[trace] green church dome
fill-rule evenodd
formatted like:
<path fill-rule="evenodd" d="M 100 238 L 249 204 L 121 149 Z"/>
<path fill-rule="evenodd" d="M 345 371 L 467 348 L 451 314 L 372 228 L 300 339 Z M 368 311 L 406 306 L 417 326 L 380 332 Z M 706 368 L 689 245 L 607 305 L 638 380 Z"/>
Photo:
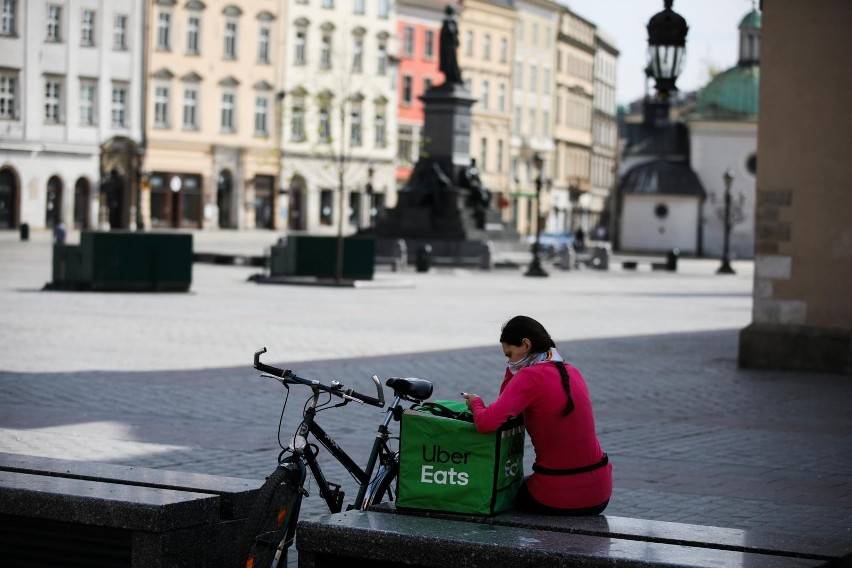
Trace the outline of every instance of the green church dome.
<path fill-rule="evenodd" d="M 747 28 L 750 29 L 762 29 L 762 13 L 757 10 L 753 10 L 745 16 L 742 20 L 739 25 L 739 29 L 742 30 Z"/>
<path fill-rule="evenodd" d="M 700 118 L 724 120 L 752 120 L 757 117 L 759 104 L 759 82 L 760 74 L 759 57 L 760 35 L 762 23 L 762 13 L 754 8 L 741 21 L 739 25 L 740 36 L 739 61 L 737 65 L 719 74 L 710 81 L 697 95 L 695 114 Z"/>
<path fill-rule="evenodd" d="M 696 113 L 702 117 L 723 119 L 727 118 L 736 119 L 756 118 L 758 114 L 759 102 L 759 88 L 760 66 L 755 64 L 740 64 L 719 74 L 698 93 L 696 105 Z"/>

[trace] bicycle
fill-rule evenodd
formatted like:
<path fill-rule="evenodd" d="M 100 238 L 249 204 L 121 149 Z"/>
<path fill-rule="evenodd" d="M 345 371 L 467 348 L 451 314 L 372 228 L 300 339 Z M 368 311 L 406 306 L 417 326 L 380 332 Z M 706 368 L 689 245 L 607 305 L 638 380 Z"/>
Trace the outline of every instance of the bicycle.
<path fill-rule="evenodd" d="M 310 387 L 312 394 L 305 405 L 302 420 L 288 446 L 278 455 L 278 465 L 262 486 L 247 519 L 246 529 L 239 555 L 240 567 L 263 568 L 277 566 L 293 542 L 302 501 L 308 494 L 304 488 L 309 470 L 331 514 L 343 509 L 344 492 L 340 485 L 328 481 L 317 459 L 320 447 L 308 441 L 311 437 L 317 441 L 354 477 L 359 488 L 355 500 L 347 509 L 364 509 L 385 499 L 394 500 L 393 483 L 399 471 L 399 454 L 388 445 L 392 438 L 389 428 L 391 420 L 400 420 L 403 400 L 418 404 L 431 397 L 433 386 L 429 381 L 415 378 L 389 378 L 385 384 L 394 391 L 394 397 L 379 425 L 366 466 L 362 469 L 315 421 L 318 411 L 341 407 L 353 402 L 384 408 L 385 402 L 382 385 L 376 374 L 371 377 L 377 389 L 377 398 L 363 394 L 352 389 L 344 390 L 344 385 L 337 380 L 326 384 L 298 376 L 288 369 L 281 369 L 260 362 L 260 356 L 267 351 L 265 346 L 254 353 L 254 368 L 262 372 L 261 377 L 271 378 L 281 383 L 288 391 L 282 409 L 282 421 L 291 385 Z M 329 401 L 318 407 L 319 399 L 323 393 L 330 395 Z M 342 402 L 330 406 L 332 397 L 340 398 Z"/>

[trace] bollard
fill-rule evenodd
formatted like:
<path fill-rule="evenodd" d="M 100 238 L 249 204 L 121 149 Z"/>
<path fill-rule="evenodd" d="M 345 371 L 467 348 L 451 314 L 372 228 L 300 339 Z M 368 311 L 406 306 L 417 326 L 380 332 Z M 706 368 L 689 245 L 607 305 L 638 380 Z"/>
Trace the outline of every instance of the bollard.
<path fill-rule="evenodd" d="M 19 228 L 20 232 L 20 239 L 21 241 L 25 241 L 29 240 L 29 227 L 28 223 L 22 223 Z"/>
<path fill-rule="evenodd" d="M 671 271 L 676 271 L 679 254 L 679 249 L 675 248 L 669 251 L 667 255 L 666 270 Z"/>
<path fill-rule="evenodd" d="M 432 248 L 428 243 L 419 247 L 416 254 L 416 268 L 417 272 L 426 272 L 430 269 Z"/>

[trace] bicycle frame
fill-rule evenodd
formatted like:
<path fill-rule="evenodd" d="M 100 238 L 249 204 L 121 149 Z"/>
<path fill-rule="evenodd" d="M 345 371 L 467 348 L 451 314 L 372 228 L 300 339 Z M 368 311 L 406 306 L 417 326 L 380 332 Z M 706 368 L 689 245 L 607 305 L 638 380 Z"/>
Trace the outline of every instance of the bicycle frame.
<path fill-rule="evenodd" d="M 293 454 L 305 460 L 317 484 L 321 496 L 332 513 L 341 512 L 343 505 L 343 495 L 340 491 L 341 486 L 328 481 L 314 453 L 310 451 L 308 443 L 308 434 L 312 435 L 356 480 L 360 487 L 352 508 L 365 509 L 373 496 L 367 492 L 374 490 L 370 485 L 377 462 L 384 463 L 382 458 L 389 458 L 395 454 L 388 446 L 389 432 L 389 425 L 394 415 L 394 411 L 400 404 L 401 398 L 396 396 L 386 412 L 383 420 L 378 429 L 366 467 L 362 469 L 336 441 L 315 421 L 317 403 L 321 391 L 314 389 L 312 400 L 304 412 L 303 419 L 289 448 Z"/>

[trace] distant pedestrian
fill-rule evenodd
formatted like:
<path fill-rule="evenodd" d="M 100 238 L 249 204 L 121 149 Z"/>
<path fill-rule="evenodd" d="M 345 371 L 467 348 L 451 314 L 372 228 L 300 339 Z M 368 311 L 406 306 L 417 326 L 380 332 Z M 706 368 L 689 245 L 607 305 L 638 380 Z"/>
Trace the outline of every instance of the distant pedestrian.
<path fill-rule="evenodd" d="M 54 244 L 64 244 L 66 239 L 66 229 L 64 224 L 61 220 L 54 226 Z"/>
<path fill-rule="evenodd" d="M 574 248 L 579 252 L 585 251 L 585 233 L 581 226 L 575 233 L 574 238 Z"/>
<path fill-rule="evenodd" d="M 559 515 L 598 515 L 607 507 L 612 491 L 612 467 L 597 438 L 590 396 L 580 371 L 564 361 L 547 331 L 537 320 L 524 316 L 516 316 L 503 325 L 500 341 L 508 362 L 498 398 L 487 407 L 477 394 L 464 394 L 465 401 L 472 411 L 477 430 L 483 433 L 495 431 L 511 417 L 522 415 L 536 454 L 532 475 L 526 477 L 516 499 L 515 508 L 539 513 Z"/>

